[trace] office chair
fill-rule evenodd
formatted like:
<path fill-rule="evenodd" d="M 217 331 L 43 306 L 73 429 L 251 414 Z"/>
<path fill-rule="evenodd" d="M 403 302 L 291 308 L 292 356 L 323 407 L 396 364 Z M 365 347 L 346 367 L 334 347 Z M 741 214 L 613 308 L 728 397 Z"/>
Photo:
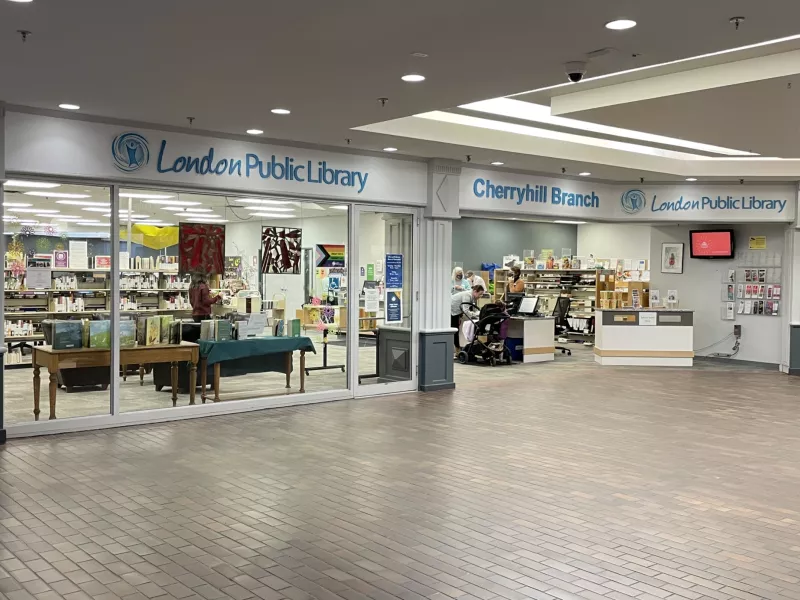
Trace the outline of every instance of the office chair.
<path fill-rule="evenodd" d="M 559 296 L 556 301 L 552 314 L 555 319 L 555 328 L 556 336 L 567 331 L 569 327 L 567 318 L 569 313 L 571 298 L 564 296 Z M 555 346 L 555 350 L 561 350 L 562 354 L 567 354 L 571 357 L 571 350 L 562 346 Z"/>

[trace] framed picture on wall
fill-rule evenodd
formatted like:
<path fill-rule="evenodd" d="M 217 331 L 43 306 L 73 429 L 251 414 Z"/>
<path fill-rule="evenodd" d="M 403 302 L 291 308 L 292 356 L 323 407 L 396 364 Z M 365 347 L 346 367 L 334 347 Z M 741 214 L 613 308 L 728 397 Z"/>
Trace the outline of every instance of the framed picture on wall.
<path fill-rule="evenodd" d="M 683 274 L 683 266 L 684 244 L 680 243 L 668 242 L 670 243 L 662 243 L 661 273 Z"/>

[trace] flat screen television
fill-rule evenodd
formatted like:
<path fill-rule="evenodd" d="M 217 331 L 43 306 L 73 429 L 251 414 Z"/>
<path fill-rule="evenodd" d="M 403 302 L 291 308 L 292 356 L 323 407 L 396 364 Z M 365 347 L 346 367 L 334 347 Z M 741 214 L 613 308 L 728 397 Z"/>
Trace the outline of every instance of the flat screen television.
<path fill-rule="evenodd" d="M 725 259 L 733 258 L 735 249 L 734 240 L 734 232 L 730 229 L 717 229 L 715 230 L 696 230 L 690 231 L 690 254 L 692 258 Z"/>

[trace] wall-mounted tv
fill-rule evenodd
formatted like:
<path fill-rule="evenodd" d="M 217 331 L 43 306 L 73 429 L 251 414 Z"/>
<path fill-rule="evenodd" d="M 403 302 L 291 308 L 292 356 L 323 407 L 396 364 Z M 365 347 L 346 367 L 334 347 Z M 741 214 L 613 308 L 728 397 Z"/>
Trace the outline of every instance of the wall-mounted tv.
<path fill-rule="evenodd" d="M 696 230 L 690 231 L 690 254 L 692 258 L 725 259 L 733 258 L 735 249 L 734 238 L 734 232 L 730 229 L 716 229 L 714 230 Z"/>

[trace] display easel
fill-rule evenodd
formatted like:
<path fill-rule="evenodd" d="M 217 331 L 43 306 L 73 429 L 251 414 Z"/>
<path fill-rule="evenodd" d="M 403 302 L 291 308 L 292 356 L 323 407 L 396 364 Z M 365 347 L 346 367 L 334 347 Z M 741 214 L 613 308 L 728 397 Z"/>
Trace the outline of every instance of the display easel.
<path fill-rule="evenodd" d="M 323 328 L 323 362 L 322 366 L 314 367 L 309 367 L 305 369 L 306 375 L 309 375 L 311 371 L 327 370 L 334 369 L 341 369 L 342 372 L 345 372 L 345 365 L 327 365 L 328 355 L 328 327 Z"/>

